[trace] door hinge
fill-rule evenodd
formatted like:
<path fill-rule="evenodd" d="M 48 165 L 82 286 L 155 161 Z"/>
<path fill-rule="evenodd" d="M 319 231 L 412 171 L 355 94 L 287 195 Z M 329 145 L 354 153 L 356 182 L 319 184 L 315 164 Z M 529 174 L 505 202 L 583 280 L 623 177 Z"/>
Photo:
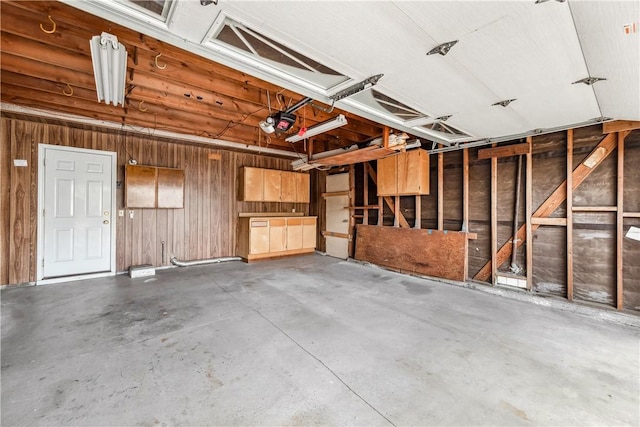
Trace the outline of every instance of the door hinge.
<path fill-rule="evenodd" d="M 46 166 L 46 157 L 43 157 L 43 166 Z"/>
<path fill-rule="evenodd" d="M 45 216 L 45 210 L 44 208 L 42 213 L 43 219 Z"/>
<path fill-rule="evenodd" d="M 45 265 L 45 261 L 43 257 L 42 262 L 42 267 L 46 266 Z"/>

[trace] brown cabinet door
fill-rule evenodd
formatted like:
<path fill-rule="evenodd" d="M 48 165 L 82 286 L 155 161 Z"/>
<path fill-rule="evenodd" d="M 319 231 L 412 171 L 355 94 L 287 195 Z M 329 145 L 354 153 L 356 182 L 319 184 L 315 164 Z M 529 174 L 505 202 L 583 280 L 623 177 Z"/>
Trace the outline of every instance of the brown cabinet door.
<path fill-rule="evenodd" d="M 296 181 L 296 202 L 301 203 L 310 203 L 310 175 L 305 173 L 295 173 Z"/>
<path fill-rule="evenodd" d="M 249 254 L 260 254 L 269 252 L 269 224 L 268 220 L 250 220 L 249 241 Z"/>
<path fill-rule="evenodd" d="M 280 201 L 285 202 L 296 202 L 296 180 L 298 174 L 293 172 L 282 171 L 280 172 L 281 184 L 281 197 Z"/>
<path fill-rule="evenodd" d="M 179 169 L 159 168 L 157 170 L 157 208 L 183 208 L 184 178 L 184 170 Z"/>
<path fill-rule="evenodd" d="M 300 218 L 287 218 L 286 243 L 286 250 L 297 250 L 302 249 L 303 245 L 303 220 Z"/>
<path fill-rule="evenodd" d="M 263 201 L 274 202 L 281 202 L 281 171 L 277 170 L 263 169 Z"/>
<path fill-rule="evenodd" d="M 316 217 L 312 218 L 303 218 L 302 243 L 302 248 L 307 249 L 314 249 L 316 246 Z"/>
<path fill-rule="evenodd" d="M 125 205 L 129 208 L 156 208 L 156 167 L 132 165 L 126 165 L 125 170 Z"/>
<path fill-rule="evenodd" d="M 285 250 L 286 240 L 286 219 L 269 219 L 269 252 L 279 252 Z"/>
<path fill-rule="evenodd" d="M 394 195 L 398 194 L 397 183 L 397 160 L 396 162 L 397 155 L 394 155 L 381 159 L 377 161 L 377 195 Z"/>
<path fill-rule="evenodd" d="M 259 168 L 247 167 L 243 167 L 241 173 L 240 200 L 245 201 L 262 201 L 263 197 L 263 170 Z"/>
<path fill-rule="evenodd" d="M 399 154 L 397 157 L 398 194 L 429 194 L 429 170 L 428 153 L 423 150 L 413 150 L 408 152 Z"/>

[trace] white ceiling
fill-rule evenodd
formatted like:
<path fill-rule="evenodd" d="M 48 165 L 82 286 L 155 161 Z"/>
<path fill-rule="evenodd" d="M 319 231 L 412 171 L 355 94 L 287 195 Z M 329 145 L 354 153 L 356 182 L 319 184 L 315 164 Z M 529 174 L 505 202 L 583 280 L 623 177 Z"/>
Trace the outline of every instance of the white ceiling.
<path fill-rule="evenodd" d="M 422 128 L 410 127 L 389 113 L 371 108 L 354 96 L 337 102 L 336 106 L 359 115 L 443 144 L 491 139 L 497 141 L 593 123 L 603 117 L 610 119 L 640 120 L 640 1 L 548 1 L 538 4 L 533 0 L 487 2 L 483 1 L 254 1 L 219 0 L 217 5 L 202 6 L 199 0 L 175 0 L 166 23 L 162 23 L 112 1 L 89 1 L 65 0 L 72 5 L 318 100 L 328 102 L 328 97 L 340 88 L 324 89 L 210 43 L 214 22 L 224 15 L 298 52 L 351 78 L 351 84 L 377 74 L 384 74 L 374 89 L 433 118 L 452 115 L 445 123 L 467 134 L 463 137 L 433 132 Z M 453 40 L 459 41 L 446 56 L 425 54 L 435 46 Z M 591 86 L 571 83 L 589 76 L 607 78 Z M 491 105 L 505 99 L 517 99 L 506 107 Z"/>

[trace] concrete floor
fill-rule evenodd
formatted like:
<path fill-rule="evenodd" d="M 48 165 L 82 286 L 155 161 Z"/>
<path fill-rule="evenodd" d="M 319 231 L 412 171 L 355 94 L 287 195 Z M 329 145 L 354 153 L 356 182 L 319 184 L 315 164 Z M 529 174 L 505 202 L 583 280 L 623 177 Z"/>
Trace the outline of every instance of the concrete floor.
<path fill-rule="evenodd" d="M 640 425 L 640 329 L 552 307 L 514 300 L 470 289 L 397 274 L 369 266 L 313 255 L 247 265 L 239 262 L 161 271 L 153 278 L 132 279 L 123 276 L 36 287 L 9 289 L 2 292 L 1 425 L 522 425 Z"/>

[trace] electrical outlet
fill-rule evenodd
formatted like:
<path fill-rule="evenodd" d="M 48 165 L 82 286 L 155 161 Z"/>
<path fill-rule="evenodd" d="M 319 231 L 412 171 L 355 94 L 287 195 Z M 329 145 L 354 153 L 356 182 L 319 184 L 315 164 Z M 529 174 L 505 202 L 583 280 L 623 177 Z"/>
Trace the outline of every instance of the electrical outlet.
<path fill-rule="evenodd" d="M 119 210 L 118 212 L 118 216 L 120 217 L 124 217 L 124 210 Z"/>
<path fill-rule="evenodd" d="M 133 219 L 134 215 L 134 211 L 133 210 L 129 210 L 129 218 L 132 219 Z"/>

